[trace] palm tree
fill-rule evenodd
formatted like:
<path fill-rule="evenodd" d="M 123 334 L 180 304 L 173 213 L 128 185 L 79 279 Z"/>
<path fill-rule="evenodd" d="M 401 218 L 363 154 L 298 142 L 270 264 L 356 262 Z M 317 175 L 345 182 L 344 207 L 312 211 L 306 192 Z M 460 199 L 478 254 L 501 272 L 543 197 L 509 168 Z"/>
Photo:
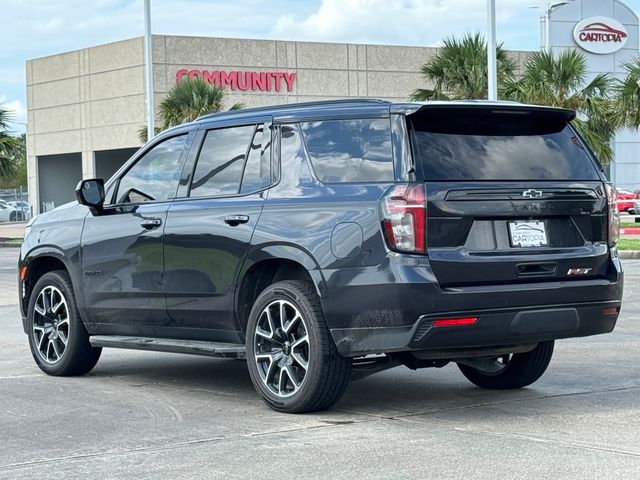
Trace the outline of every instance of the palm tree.
<path fill-rule="evenodd" d="M 530 57 L 525 66 L 524 75 L 519 79 L 514 79 L 506 83 L 503 92 L 504 97 L 525 103 L 555 106 L 575 110 L 578 114 L 573 124 L 590 146 L 603 164 L 609 164 L 613 158 L 611 143 L 618 128 L 621 124 L 620 116 L 616 111 L 613 97 L 614 81 L 608 74 L 601 74 L 594 77 L 591 81 L 587 82 L 587 64 L 585 56 L 576 51 L 566 51 L 555 55 L 548 52 L 536 52 Z"/>
<path fill-rule="evenodd" d="M 619 81 L 616 86 L 616 104 L 621 116 L 621 121 L 623 125 L 634 130 L 640 128 L 640 57 L 632 62 L 624 65 L 626 74 L 623 80 Z"/>
<path fill-rule="evenodd" d="M 203 115 L 218 112 L 224 110 L 224 102 L 225 92 L 223 88 L 211 84 L 200 78 L 186 79 L 173 86 L 166 96 L 159 104 L 159 112 L 161 120 L 161 126 L 155 129 L 157 133 L 173 126 L 192 121 Z M 145 144 L 147 140 L 147 127 L 141 127 L 138 132 L 140 140 Z M 243 108 L 244 104 L 238 102 L 232 106 L 231 110 Z"/>
<path fill-rule="evenodd" d="M 20 148 L 20 144 L 17 139 L 9 134 L 9 122 L 11 119 L 11 113 L 0 104 L 0 181 L 4 182 L 14 178 L 17 168 L 16 156 L 18 156 Z"/>
<path fill-rule="evenodd" d="M 432 89 L 423 88 L 415 90 L 411 96 L 412 100 L 422 101 L 433 100 L 476 99 L 487 98 L 488 90 L 487 45 L 481 34 L 466 34 L 461 40 L 449 37 L 445 39 L 442 46 L 434 57 L 422 66 L 421 71 L 426 81 L 433 85 Z M 513 78 L 516 67 L 516 63 L 499 44 L 496 51 L 498 68 L 498 86 Z"/>

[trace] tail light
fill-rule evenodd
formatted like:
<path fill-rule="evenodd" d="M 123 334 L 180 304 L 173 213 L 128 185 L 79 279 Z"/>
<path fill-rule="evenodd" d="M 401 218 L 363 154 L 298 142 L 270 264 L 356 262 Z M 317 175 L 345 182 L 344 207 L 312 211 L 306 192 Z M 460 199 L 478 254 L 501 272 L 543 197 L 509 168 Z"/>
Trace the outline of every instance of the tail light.
<path fill-rule="evenodd" d="M 606 183 L 605 187 L 608 203 L 608 243 L 612 248 L 616 244 L 619 238 L 619 228 L 620 224 L 619 213 L 617 207 L 617 195 L 613 185 Z"/>
<path fill-rule="evenodd" d="M 382 200 L 382 221 L 384 235 L 389 248 L 395 251 L 406 253 L 426 253 L 426 197 L 423 184 L 399 184 L 392 187 L 385 195 Z"/>

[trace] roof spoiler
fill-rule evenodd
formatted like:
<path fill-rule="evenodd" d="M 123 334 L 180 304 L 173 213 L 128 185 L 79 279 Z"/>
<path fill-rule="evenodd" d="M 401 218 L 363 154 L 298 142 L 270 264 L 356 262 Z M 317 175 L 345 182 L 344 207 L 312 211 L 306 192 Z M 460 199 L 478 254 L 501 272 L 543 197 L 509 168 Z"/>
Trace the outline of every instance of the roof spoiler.
<path fill-rule="evenodd" d="M 522 104 L 514 102 L 475 102 L 471 101 L 465 102 L 429 102 L 421 104 L 416 103 L 396 104 L 391 106 L 391 113 L 396 113 L 408 116 L 413 115 L 422 115 L 432 112 L 450 113 L 457 110 L 462 111 L 485 112 L 492 114 L 545 116 L 564 121 L 568 123 L 576 118 L 576 112 L 569 109 L 554 107 Z"/>

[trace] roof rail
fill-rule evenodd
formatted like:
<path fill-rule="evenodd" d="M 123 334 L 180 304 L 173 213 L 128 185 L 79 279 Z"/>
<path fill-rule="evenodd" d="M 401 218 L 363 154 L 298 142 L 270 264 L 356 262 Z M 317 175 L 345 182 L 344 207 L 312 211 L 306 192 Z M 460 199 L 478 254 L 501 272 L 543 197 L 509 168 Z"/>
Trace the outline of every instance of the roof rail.
<path fill-rule="evenodd" d="M 384 100 L 372 98 L 367 98 L 353 97 L 355 98 L 327 100 L 281 104 L 266 106 L 246 108 L 213 113 L 201 116 L 196 119 L 195 122 L 202 120 L 213 118 L 223 115 L 249 113 L 253 113 L 276 110 L 284 110 L 292 108 L 299 108 L 319 106 L 329 106 L 333 105 L 369 103 L 374 104 L 390 104 L 391 102 Z"/>

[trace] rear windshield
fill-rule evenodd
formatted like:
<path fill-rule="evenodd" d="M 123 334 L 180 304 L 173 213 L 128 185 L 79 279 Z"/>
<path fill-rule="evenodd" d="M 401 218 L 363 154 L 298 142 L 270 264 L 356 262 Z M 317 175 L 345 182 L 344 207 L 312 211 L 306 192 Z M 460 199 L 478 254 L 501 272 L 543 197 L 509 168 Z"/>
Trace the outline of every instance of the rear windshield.
<path fill-rule="evenodd" d="M 425 180 L 442 181 L 473 180 L 599 180 L 598 169 L 581 141 L 563 119 L 554 118 L 548 115 L 519 115 L 515 114 L 475 113 L 469 114 L 458 111 L 456 115 L 425 114 L 409 120 L 414 134 L 414 147 L 416 160 L 423 173 Z"/>

